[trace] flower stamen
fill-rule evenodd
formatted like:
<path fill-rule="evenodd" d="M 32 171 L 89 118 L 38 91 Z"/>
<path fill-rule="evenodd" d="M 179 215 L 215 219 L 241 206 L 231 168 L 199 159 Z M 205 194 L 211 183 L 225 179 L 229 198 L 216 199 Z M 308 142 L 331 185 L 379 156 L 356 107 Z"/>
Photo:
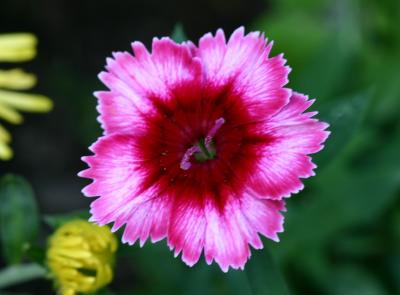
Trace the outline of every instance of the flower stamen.
<path fill-rule="evenodd" d="M 193 146 L 187 150 L 182 158 L 180 165 L 180 168 L 183 170 L 187 170 L 191 167 L 190 158 L 191 156 L 197 152 L 201 151 L 200 150 L 198 146 Z"/>
<path fill-rule="evenodd" d="M 220 118 L 215 121 L 214 126 L 210 130 L 205 138 L 201 138 L 198 143 L 199 144 L 194 145 L 187 150 L 182 158 L 180 165 L 180 169 L 187 170 L 191 167 L 190 157 L 191 158 L 192 154 L 198 162 L 204 162 L 208 160 L 214 159 L 216 155 L 216 150 L 212 140 L 215 135 L 220 128 L 225 122 L 224 118 Z"/>

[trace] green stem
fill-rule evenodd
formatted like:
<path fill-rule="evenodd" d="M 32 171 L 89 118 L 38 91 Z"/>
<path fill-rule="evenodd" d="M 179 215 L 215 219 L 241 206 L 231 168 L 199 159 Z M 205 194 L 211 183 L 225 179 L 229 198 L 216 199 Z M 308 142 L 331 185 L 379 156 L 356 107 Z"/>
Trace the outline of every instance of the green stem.
<path fill-rule="evenodd" d="M 21 283 L 40 278 L 46 277 L 47 273 L 46 269 L 42 266 L 38 264 L 34 263 L 28 264 L 15 265 L 4 268 L 0 272 L 0 290 L 13 285 Z"/>

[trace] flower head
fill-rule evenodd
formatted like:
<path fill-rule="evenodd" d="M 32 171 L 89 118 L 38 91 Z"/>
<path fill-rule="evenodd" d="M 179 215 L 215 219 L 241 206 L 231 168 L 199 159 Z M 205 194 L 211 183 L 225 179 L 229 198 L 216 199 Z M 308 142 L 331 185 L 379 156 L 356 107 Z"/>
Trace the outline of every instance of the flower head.
<path fill-rule="evenodd" d="M 116 230 L 126 224 L 122 241 L 133 245 L 139 239 L 141 246 L 149 237 L 153 243 L 167 237 L 169 247 L 189 265 L 195 264 L 203 251 L 207 264 L 215 260 L 225 272 L 229 267 L 242 269 L 250 255 L 250 245 L 258 250 L 263 247 L 259 234 L 278 242 L 278 233 L 283 231 L 283 218 L 281 213 L 285 208 L 284 198 L 301 190 L 303 185 L 300 179 L 312 176 L 315 166 L 308 155 L 319 151 L 328 135 L 327 124 L 314 119 L 315 112 L 303 113 L 314 102 L 306 96 L 285 88 L 290 70 L 282 55 L 268 57 L 272 46 L 258 31 L 244 35 L 244 28 L 238 28 L 226 42 L 223 30 L 218 30 L 215 36 L 206 33 L 196 46 L 190 42 L 176 44 L 170 38 L 154 39 L 151 54 L 139 41 L 132 44 L 134 55 L 127 52 L 117 52 L 107 62 L 106 72 L 101 73 L 99 77 L 110 90 L 97 92 L 99 116 L 105 135 L 90 147 L 94 155 L 82 158 L 90 167 L 79 174 L 94 181 L 82 190 L 87 197 L 99 197 L 91 203 L 92 221 L 101 224 L 114 223 L 112 230 Z"/>
<path fill-rule="evenodd" d="M 114 257 L 117 247 L 117 242 L 115 238 L 108 228 L 98 226 L 83 220 L 74 220 L 60 227 L 50 239 L 47 254 L 47 262 L 50 269 L 55 278 L 62 295 L 74 295 L 77 293 L 89 293 L 94 292 L 103 287 L 111 282 L 113 274 L 112 268 L 114 261 Z"/>
<path fill-rule="evenodd" d="M 34 75 L 27 73 L 20 69 L 13 69 L 9 70 L 0 70 L 0 118 L 12 124 L 22 124 L 23 118 L 18 111 L 39 112 L 48 112 L 52 107 L 52 101 L 48 98 L 44 96 L 35 94 L 27 94 L 14 91 L 17 90 L 24 90 L 32 88 L 36 83 L 36 78 Z M 0 62 L 20 62 L 29 60 L 35 57 L 36 53 L 36 45 L 37 41 L 35 35 L 24 33 L 18 33 L 14 34 L 6 34 L 0 35 Z M 12 149 L 7 145 L 11 142 L 11 137 L 4 127 L 0 124 L 0 160 L 9 160 L 12 156 Z"/>

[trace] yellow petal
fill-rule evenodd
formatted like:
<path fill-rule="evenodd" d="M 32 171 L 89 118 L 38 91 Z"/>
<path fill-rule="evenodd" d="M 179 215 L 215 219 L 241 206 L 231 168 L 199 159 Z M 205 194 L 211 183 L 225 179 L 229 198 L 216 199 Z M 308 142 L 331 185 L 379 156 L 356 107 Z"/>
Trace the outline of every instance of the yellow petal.
<path fill-rule="evenodd" d="M 23 118 L 18 112 L 6 105 L 2 103 L 1 104 L 1 99 L 0 102 L 0 118 L 1 118 L 13 124 L 18 124 L 22 123 L 23 119 Z"/>
<path fill-rule="evenodd" d="M 73 249 L 58 248 L 60 249 L 56 249 L 55 251 L 57 254 L 67 258 L 80 259 L 90 258 L 92 255 L 92 253 L 88 251 L 77 249 Z"/>
<path fill-rule="evenodd" d="M 5 142 L 1 141 L 0 142 L 0 159 L 3 160 L 10 160 L 12 158 L 13 154 L 12 150 L 11 149 Z"/>
<path fill-rule="evenodd" d="M 0 126 L 0 142 L 9 143 L 11 140 L 11 136 L 9 132 L 1 125 Z"/>
<path fill-rule="evenodd" d="M 32 112 L 47 112 L 51 110 L 53 106 L 52 102 L 49 98 L 42 95 L 34 94 L 29 94 L 14 92 L 10 91 L 0 90 L 0 105 L 7 105 L 14 108 L 18 110 Z"/>
<path fill-rule="evenodd" d="M 100 227 L 83 220 L 73 220 L 61 226 L 53 235 L 50 239 L 49 247 L 47 251 L 47 261 L 49 268 L 54 275 L 59 288 L 69 288 L 80 294 L 91 293 L 96 291 L 111 282 L 113 277 L 113 272 L 114 256 L 116 249 L 112 250 L 111 244 L 116 243 L 116 239 L 110 231 L 109 227 Z"/>
<path fill-rule="evenodd" d="M 74 289 L 70 288 L 63 288 L 61 291 L 61 295 L 75 295 L 76 293 Z"/>
<path fill-rule="evenodd" d="M 34 58 L 36 54 L 36 47 L 37 41 L 36 37 L 32 34 L 28 33 L 14 33 L 12 34 L 4 34 L 0 35 L 0 61 L 15 62 L 26 61 Z"/>
<path fill-rule="evenodd" d="M 85 243 L 84 239 L 82 237 L 76 236 L 66 236 L 64 239 L 59 241 L 59 247 L 61 247 L 66 248 L 64 247 L 78 246 L 85 249 L 85 247 L 83 247 Z M 87 250 L 87 247 L 86 248 Z"/>
<path fill-rule="evenodd" d="M 79 261 L 77 259 L 73 259 L 66 257 L 58 255 L 58 253 L 49 253 L 49 265 L 50 263 L 54 265 L 54 266 L 71 267 L 78 268 L 83 267 L 83 264 Z"/>
<path fill-rule="evenodd" d="M 19 90 L 23 90 L 31 88 L 36 84 L 36 79 L 35 75 L 27 73 L 20 69 L 14 69 L 10 70 L 0 70 L 0 87 L 11 89 Z"/>

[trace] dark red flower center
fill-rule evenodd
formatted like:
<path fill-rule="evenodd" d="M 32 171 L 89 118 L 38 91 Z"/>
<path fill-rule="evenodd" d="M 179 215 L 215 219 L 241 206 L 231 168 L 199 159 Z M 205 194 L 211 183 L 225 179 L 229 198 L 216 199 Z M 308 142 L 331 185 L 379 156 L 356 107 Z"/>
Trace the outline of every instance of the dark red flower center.
<path fill-rule="evenodd" d="M 222 204 L 227 195 L 239 195 L 252 175 L 262 152 L 261 146 L 271 141 L 272 137 L 264 132 L 260 126 L 260 118 L 249 113 L 246 103 L 241 94 L 233 91 L 228 84 L 225 88 L 196 91 L 188 87 L 178 89 L 173 93 L 175 98 L 166 101 L 156 97 L 152 100 L 158 111 L 154 114 L 143 117 L 145 127 L 143 133 L 137 135 L 137 150 L 142 160 L 143 181 L 142 186 L 144 190 L 150 188 L 158 190 L 160 195 L 164 193 L 180 198 L 185 197 L 190 197 L 201 202 L 210 198 Z"/>

